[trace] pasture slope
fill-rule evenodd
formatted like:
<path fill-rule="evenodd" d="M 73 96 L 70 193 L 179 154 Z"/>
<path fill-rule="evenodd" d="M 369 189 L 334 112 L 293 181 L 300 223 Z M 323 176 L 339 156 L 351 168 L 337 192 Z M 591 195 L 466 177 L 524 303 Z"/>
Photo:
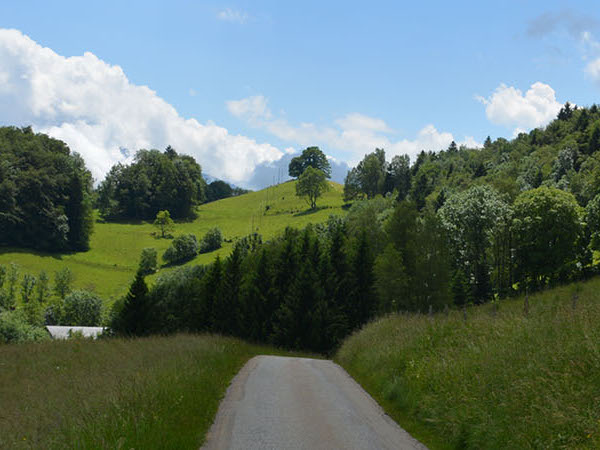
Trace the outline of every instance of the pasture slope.
<path fill-rule="evenodd" d="M 75 276 L 74 286 L 94 291 L 109 302 L 126 293 L 136 271 L 142 249 L 148 247 L 157 248 L 159 260 L 171 241 L 154 237 L 156 229 L 151 222 L 107 223 L 97 220 L 91 240 L 91 248 L 88 252 L 50 254 L 24 249 L 0 247 L 0 264 L 16 263 L 21 271 L 36 275 L 43 269 L 52 277 L 55 271 L 68 267 Z M 306 201 L 295 196 L 295 181 L 290 181 L 263 190 L 202 205 L 197 210 L 197 218 L 192 221 L 181 221 L 177 223 L 174 235 L 193 233 L 199 239 L 212 227 L 219 227 L 227 241 L 220 250 L 199 256 L 186 264 L 203 264 L 211 262 L 217 255 L 228 256 L 234 241 L 254 231 L 262 235 L 263 240 L 271 238 L 288 226 L 302 227 L 310 223 L 322 222 L 332 215 L 346 214 L 342 209 L 342 186 L 330 181 L 331 189 L 319 199 L 317 211 L 308 211 Z M 157 274 L 147 278 L 150 282 L 163 271 L 171 269 L 163 268 Z"/>
<path fill-rule="evenodd" d="M 430 448 L 498 449 L 537 448 L 600 448 L 600 278 L 556 288 L 529 297 L 527 315 L 524 297 L 499 302 L 497 311 L 493 303 L 466 309 L 466 320 L 462 311 L 427 315 L 394 315 L 376 320 L 346 339 L 335 358 L 384 408 L 406 430 Z"/>

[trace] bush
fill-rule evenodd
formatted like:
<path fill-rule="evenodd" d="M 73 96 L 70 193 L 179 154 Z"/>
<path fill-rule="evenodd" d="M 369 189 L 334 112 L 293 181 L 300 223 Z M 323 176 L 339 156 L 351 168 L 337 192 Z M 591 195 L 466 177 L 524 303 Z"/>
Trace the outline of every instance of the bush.
<path fill-rule="evenodd" d="M 80 326 L 97 326 L 101 324 L 103 302 L 98 296 L 91 292 L 82 290 L 74 291 L 65 298 L 61 320 L 61 325 Z"/>
<path fill-rule="evenodd" d="M 139 269 L 138 269 L 141 274 L 146 275 L 154 273 L 158 269 L 157 258 L 157 253 L 156 249 L 152 248 L 143 248 L 140 258 Z"/>
<path fill-rule="evenodd" d="M 200 243 L 200 249 L 199 253 L 207 253 L 215 250 L 221 248 L 223 239 L 222 232 L 218 227 L 214 227 L 207 232 L 202 239 Z"/>
<path fill-rule="evenodd" d="M 163 259 L 166 263 L 171 264 L 183 262 L 193 259 L 198 254 L 198 242 L 195 235 L 191 234 L 187 234 L 176 237 L 169 248 L 165 252 L 163 255 Z"/>
<path fill-rule="evenodd" d="M 7 311 L 0 313 L 0 343 L 14 343 L 30 341 L 48 340 L 50 335 L 42 328 L 36 327 L 28 324 L 25 317 L 20 312 L 14 311 Z"/>

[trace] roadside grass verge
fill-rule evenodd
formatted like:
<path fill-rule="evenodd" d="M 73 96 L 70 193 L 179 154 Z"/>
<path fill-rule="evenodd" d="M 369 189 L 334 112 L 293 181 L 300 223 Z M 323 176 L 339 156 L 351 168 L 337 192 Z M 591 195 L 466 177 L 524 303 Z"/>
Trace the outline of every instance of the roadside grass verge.
<path fill-rule="evenodd" d="M 169 337 L 153 337 L 137 339 L 74 340 L 0 346 L 0 448 L 86 449 L 91 448 L 113 449 L 150 448 L 198 449 L 203 442 L 224 393 L 231 380 L 247 360 L 258 354 L 280 354 L 275 349 L 252 345 L 236 339 L 216 336 L 177 335 Z"/>
<path fill-rule="evenodd" d="M 510 448 L 600 448 L 600 278 L 589 281 L 553 289 L 529 297 L 529 315 L 524 315 L 524 298 L 502 301 L 496 314 L 491 304 L 468 309 L 466 322 L 459 311 L 434 315 L 393 315 L 375 321 L 347 339 L 334 358 L 374 397 L 398 423 L 431 448 L 503 449 Z"/>

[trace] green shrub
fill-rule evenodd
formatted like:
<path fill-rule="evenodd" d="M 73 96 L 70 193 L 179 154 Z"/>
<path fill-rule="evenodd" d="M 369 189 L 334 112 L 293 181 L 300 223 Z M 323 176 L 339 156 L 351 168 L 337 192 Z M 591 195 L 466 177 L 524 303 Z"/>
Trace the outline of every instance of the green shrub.
<path fill-rule="evenodd" d="M 100 325 L 102 316 L 102 309 L 103 303 L 101 298 L 91 292 L 82 290 L 74 291 L 65 298 L 63 308 L 61 320 L 61 325 L 82 326 L 96 326 Z"/>
<path fill-rule="evenodd" d="M 163 255 L 163 260 L 169 264 L 181 263 L 192 259 L 198 254 L 198 242 L 195 235 L 191 234 L 187 234 L 176 237 L 169 248 L 165 252 Z"/>
<path fill-rule="evenodd" d="M 144 248 L 141 253 L 139 266 L 139 270 L 143 275 L 147 275 L 156 272 L 158 268 L 157 257 L 157 253 L 156 249 L 152 248 Z"/>
<path fill-rule="evenodd" d="M 207 232 L 202 239 L 200 243 L 200 248 L 199 253 L 207 253 L 221 248 L 223 239 L 222 232 L 218 227 L 214 227 Z"/>
<path fill-rule="evenodd" d="M 42 328 L 33 326 L 27 323 L 27 321 L 23 314 L 17 311 L 5 311 L 0 313 L 0 343 L 16 343 L 21 342 L 45 340 L 49 339 L 48 333 Z"/>

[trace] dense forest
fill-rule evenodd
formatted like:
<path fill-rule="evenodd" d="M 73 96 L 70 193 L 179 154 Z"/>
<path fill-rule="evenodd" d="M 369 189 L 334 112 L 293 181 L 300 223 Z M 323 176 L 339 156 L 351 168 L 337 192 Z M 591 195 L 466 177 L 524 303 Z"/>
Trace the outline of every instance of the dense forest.
<path fill-rule="evenodd" d="M 572 193 L 583 208 L 600 190 L 600 111 L 597 105 L 586 108 L 573 107 L 567 102 L 554 121 L 544 128 L 536 128 L 527 133 L 522 133 L 510 141 L 500 137 L 493 142 L 488 136 L 481 149 L 459 148 L 453 141 L 448 148 L 440 151 L 422 151 L 412 164 L 408 155 L 396 156 L 386 163 L 384 149 L 378 149 L 368 155 L 347 175 L 345 183 L 345 196 L 348 201 L 359 198 L 371 198 L 378 194 L 384 195 L 395 191 L 398 201 L 409 197 L 421 211 L 426 205 L 437 209 L 453 194 L 474 185 L 487 184 L 500 194 L 505 194 L 511 204 L 521 192 L 542 186 L 553 187 Z"/>
<path fill-rule="evenodd" d="M 43 134 L 34 134 L 31 128 L 0 127 L 0 244 L 39 249 L 49 251 L 84 250 L 89 249 L 89 240 L 93 225 L 91 197 L 92 187 L 92 178 L 81 157 L 76 153 L 72 153 L 65 143 Z"/>

